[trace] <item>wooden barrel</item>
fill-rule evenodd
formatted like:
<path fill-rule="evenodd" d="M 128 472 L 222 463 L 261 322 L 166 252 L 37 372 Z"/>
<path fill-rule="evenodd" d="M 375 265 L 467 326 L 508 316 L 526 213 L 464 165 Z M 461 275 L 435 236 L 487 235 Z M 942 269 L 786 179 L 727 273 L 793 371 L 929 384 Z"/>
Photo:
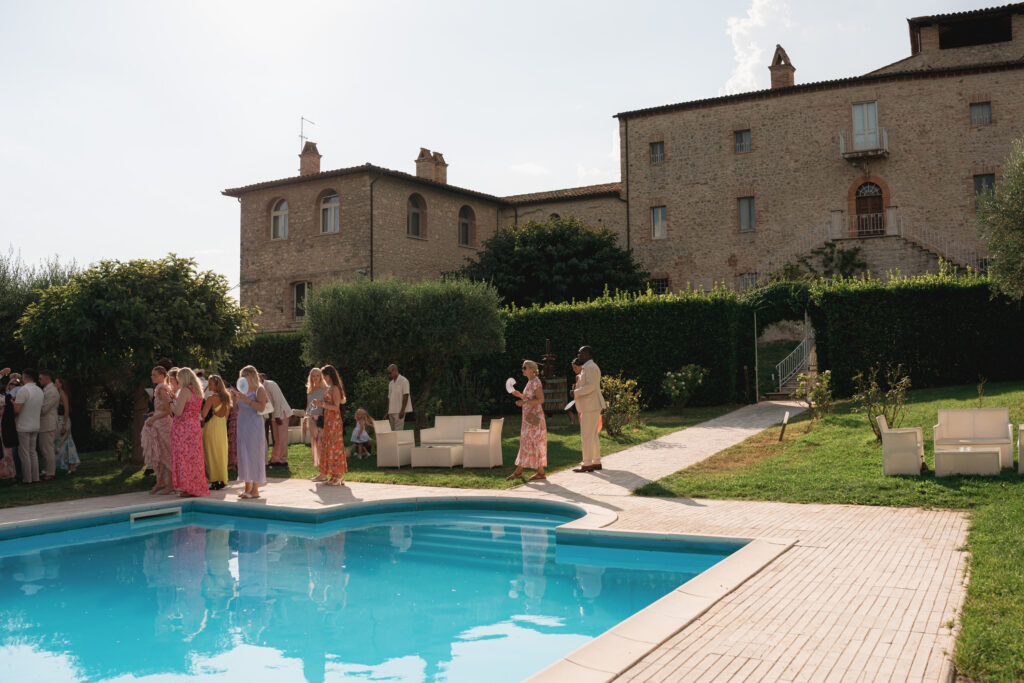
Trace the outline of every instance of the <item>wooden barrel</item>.
<path fill-rule="evenodd" d="M 556 413 L 564 410 L 565 406 L 568 401 L 567 394 L 567 382 L 565 377 L 557 377 L 542 380 L 545 399 L 543 406 L 546 413 Z"/>

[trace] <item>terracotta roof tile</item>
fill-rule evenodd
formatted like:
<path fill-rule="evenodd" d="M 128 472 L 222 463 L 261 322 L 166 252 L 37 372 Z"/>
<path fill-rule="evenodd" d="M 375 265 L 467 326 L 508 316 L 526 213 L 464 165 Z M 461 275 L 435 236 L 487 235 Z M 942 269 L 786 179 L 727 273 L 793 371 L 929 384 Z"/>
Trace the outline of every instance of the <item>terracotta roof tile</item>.
<path fill-rule="evenodd" d="M 587 197 L 592 197 L 610 195 L 618 195 L 621 191 L 621 181 L 603 184 L 556 190 L 508 196 L 501 198 L 505 203 L 517 205 L 562 200 L 569 200 Z"/>
<path fill-rule="evenodd" d="M 943 20 L 967 18 L 981 16 L 991 14 L 1000 14 L 1014 12 L 1024 12 L 1024 3 L 1015 3 L 1005 5 L 936 15 L 917 17 L 907 20 L 912 24 L 927 24 Z"/>

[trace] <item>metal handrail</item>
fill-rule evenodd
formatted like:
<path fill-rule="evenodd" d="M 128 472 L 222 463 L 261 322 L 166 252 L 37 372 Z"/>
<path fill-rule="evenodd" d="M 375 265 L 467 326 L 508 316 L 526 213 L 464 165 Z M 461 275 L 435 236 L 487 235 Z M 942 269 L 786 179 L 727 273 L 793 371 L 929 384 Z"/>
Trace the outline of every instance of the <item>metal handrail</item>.
<path fill-rule="evenodd" d="M 829 226 L 826 224 L 817 226 L 806 232 L 790 240 L 771 252 L 757 264 L 756 270 L 759 280 L 766 276 L 771 274 L 795 258 L 809 253 L 815 248 L 822 246 L 828 240 Z"/>
<path fill-rule="evenodd" d="M 802 368 L 808 363 L 813 342 L 813 333 L 809 330 L 804 338 L 794 350 L 776 366 L 776 375 L 778 378 L 778 388 L 780 394 L 784 385 L 790 379 Z"/>
<path fill-rule="evenodd" d="M 987 265 L 990 256 L 985 249 L 977 247 L 952 239 L 934 230 L 915 225 L 899 216 L 898 225 L 898 232 L 899 236 L 928 250 L 939 255 L 942 259 L 958 266 L 984 270 Z"/>
<path fill-rule="evenodd" d="M 839 138 L 841 155 L 868 155 L 876 153 L 888 153 L 888 141 L 886 128 L 880 127 L 872 130 L 864 131 L 845 130 L 840 132 Z M 862 138 L 859 142 L 858 137 Z"/>

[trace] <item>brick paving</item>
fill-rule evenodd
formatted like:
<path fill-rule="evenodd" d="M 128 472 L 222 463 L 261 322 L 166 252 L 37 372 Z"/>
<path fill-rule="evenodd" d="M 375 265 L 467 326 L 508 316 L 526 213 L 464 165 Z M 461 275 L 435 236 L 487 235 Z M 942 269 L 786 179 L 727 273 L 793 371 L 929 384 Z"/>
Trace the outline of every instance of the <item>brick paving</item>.
<path fill-rule="evenodd" d="M 952 681 L 952 654 L 956 633 L 950 629 L 964 600 L 966 553 L 960 551 L 967 538 L 968 516 L 954 511 L 860 506 L 647 498 L 625 495 L 636 486 L 685 467 L 781 419 L 782 404 L 747 407 L 645 445 L 604 458 L 605 470 L 595 474 L 558 473 L 548 481 L 503 492 L 357 483 L 335 489 L 301 480 L 271 480 L 262 491 L 264 498 L 246 504 L 309 508 L 395 498 L 488 495 L 568 500 L 613 511 L 618 517 L 608 528 L 706 535 L 799 539 L 793 547 L 698 618 L 650 652 L 615 680 L 627 681 Z M 0 510 L 0 525 L 151 503 L 168 497 L 133 493 L 113 496 Z M 233 500 L 241 485 L 234 484 L 209 498 Z"/>

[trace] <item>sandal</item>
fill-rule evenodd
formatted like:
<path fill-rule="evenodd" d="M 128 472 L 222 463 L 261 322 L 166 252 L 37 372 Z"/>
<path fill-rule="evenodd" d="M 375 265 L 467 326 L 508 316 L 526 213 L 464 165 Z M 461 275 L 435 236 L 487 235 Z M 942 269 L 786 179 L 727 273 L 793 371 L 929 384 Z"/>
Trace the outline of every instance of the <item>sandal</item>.
<path fill-rule="evenodd" d="M 318 475 L 316 476 L 311 478 L 311 481 L 314 482 L 319 483 L 326 482 L 329 478 L 325 475 Z"/>
<path fill-rule="evenodd" d="M 546 481 L 547 479 L 546 475 L 538 473 L 533 474 L 527 481 Z"/>
<path fill-rule="evenodd" d="M 513 472 L 505 478 L 505 481 L 512 481 L 522 476 L 522 472 Z"/>

